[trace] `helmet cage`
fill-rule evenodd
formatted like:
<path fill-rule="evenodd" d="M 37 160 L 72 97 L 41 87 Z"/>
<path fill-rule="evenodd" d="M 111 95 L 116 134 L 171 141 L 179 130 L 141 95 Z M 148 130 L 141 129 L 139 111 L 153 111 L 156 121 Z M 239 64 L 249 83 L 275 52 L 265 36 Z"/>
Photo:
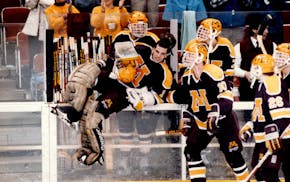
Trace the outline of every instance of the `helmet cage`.
<path fill-rule="evenodd" d="M 130 23 L 129 27 L 130 31 L 131 32 L 133 36 L 138 37 L 138 38 L 143 37 L 147 34 L 148 28 L 148 23 L 146 23 L 142 21 L 141 21 L 137 23 Z"/>
<path fill-rule="evenodd" d="M 200 41 L 207 41 L 209 39 L 210 35 L 211 32 L 213 32 L 202 25 L 200 25 L 197 30 L 197 39 Z"/>
<path fill-rule="evenodd" d="M 203 54 L 198 53 L 198 51 L 196 48 L 196 52 L 193 52 L 185 51 L 182 58 L 182 64 L 189 69 L 192 69 L 194 65 L 198 64 L 202 62 L 203 62 L 204 56 Z"/>
<path fill-rule="evenodd" d="M 275 60 L 275 64 L 279 69 L 285 67 L 283 66 L 289 65 L 290 59 L 290 58 L 289 54 L 279 51 L 275 50 L 277 51 L 274 51 L 273 57 Z"/>

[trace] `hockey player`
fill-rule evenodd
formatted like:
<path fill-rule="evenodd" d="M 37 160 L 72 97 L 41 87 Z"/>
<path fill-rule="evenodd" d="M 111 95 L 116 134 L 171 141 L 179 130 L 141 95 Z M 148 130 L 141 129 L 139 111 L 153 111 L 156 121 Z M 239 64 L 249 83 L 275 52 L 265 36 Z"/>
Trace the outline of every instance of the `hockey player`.
<path fill-rule="evenodd" d="M 281 71 L 281 75 L 287 85 L 287 87 L 290 94 L 290 43 L 282 43 L 278 45 L 274 52 L 273 56 L 275 60 L 275 63 L 277 66 Z M 289 98 L 290 100 L 290 97 Z"/>
<path fill-rule="evenodd" d="M 152 105 L 158 103 L 161 99 L 163 91 L 161 88 L 166 89 L 171 89 L 172 79 L 172 74 L 169 69 L 168 66 L 150 61 L 151 49 L 142 49 L 138 55 L 135 48 L 131 42 L 119 42 L 115 44 L 115 60 L 107 60 L 106 67 L 102 67 L 102 71 L 93 63 L 87 63 L 80 66 L 70 75 L 66 90 L 65 99 L 72 107 L 71 112 L 67 112 L 61 107 L 56 108 L 58 114 L 65 117 L 61 117 L 69 122 L 80 120 L 80 127 L 82 147 L 76 151 L 76 156 L 80 161 L 87 165 L 91 165 L 98 161 L 102 163 L 101 158 L 104 148 L 103 143 L 103 139 L 101 131 L 101 124 L 104 119 L 109 117 L 110 113 L 118 112 L 125 108 L 131 103 L 135 108 L 139 110 L 145 105 Z M 158 82 L 163 86 L 157 86 L 157 82 L 152 83 L 152 80 L 159 80 L 160 76 L 165 82 Z M 94 94 L 90 94 L 92 90 L 95 90 L 101 93 L 96 99 Z M 134 91 L 129 88 L 142 88 L 146 86 L 146 89 L 134 90 Z M 147 89 L 146 95 L 140 93 Z M 167 41 L 165 47 L 171 44 Z M 157 45 L 164 45 L 160 43 Z M 112 70 L 110 67 L 113 65 Z M 142 76 L 141 78 L 137 76 Z"/>
<path fill-rule="evenodd" d="M 222 30 L 222 26 L 221 22 L 217 19 L 213 18 L 205 18 L 200 24 L 200 25 L 197 30 L 197 34 L 196 38 L 200 41 L 205 43 L 208 45 L 209 53 L 208 57 L 209 63 L 214 64 L 218 66 L 223 70 L 227 77 L 228 76 L 233 76 L 233 67 L 235 55 L 234 47 L 230 40 L 225 37 L 220 36 Z"/>
<path fill-rule="evenodd" d="M 118 33 L 114 38 L 111 45 L 110 55 L 113 57 L 114 55 L 114 45 L 116 42 L 131 41 L 133 42 L 135 46 L 143 46 L 152 48 L 156 46 L 156 44 L 159 39 L 159 37 L 153 33 L 148 31 L 148 20 L 145 14 L 145 13 L 138 11 L 133 11 L 129 16 L 129 24 L 128 26 L 129 30 L 124 30 Z"/>
<path fill-rule="evenodd" d="M 285 176 L 285 180 L 289 182 L 290 162 L 289 154 L 290 144 L 289 136 L 290 131 L 284 132 L 287 127 L 290 123 L 290 113 L 289 96 L 285 82 L 281 79 L 280 75 L 276 73 L 274 59 L 271 55 L 265 54 L 259 54 L 252 60 L 251 73 L 254 81 L 253 85 L 254 95 L 254 108 L 252 114 L 252 118 L 240 131 L 241 139 L 245 141 L 250 137 L 252 132 L 256 143 L 254 149 L 252 160 L 252 167 L 256 166 L 261 158 L 265 155 L 267 151 L 271 154 L 265 161 L 255 174 L 257 181 L 274 182 L 279 182 L 279 175 L 278 175 L 281 162 L 282 160 L 282 169 Z M 280 138 L 281 133 L 285 134 Z"/>
<path fill-rule="evenodd" d="M 116 114 L 120 136 L 120 144 L 132 144 L 134 141 L 135 130 L 138 136 L 138 143 L 145 144 L 151 143 L 152 139 L 151 134 L 155 129 L 157 124 L 156 114 L 152 113 L 144 112 L 121 112 Z M 113 40 L 111 48 L 110 55 L 113 56 L 115 51 L 114 50 L 114 44 L 118 42 L 131 41 L 137 49 L 144 50 L 152 49 L 152 56 L 156 51 L 160 51 L 160 46 L 155 44 L 160 40 L 154 33 L 148 31 L 148 19 L 145 13 L 138 11 L 133 11 L 129 17 L 129 24 L 128 26 L 129 30 L 124 30 L 118 33 Z M 132 155 L 132 149 L 121 148 L 119 153 L 120 157 L 119 160 L 121 160 L 117 164 L 118 171 L 123 175 L 129 175 L 127 174 L 132 171 L 125 166 L 130 166 L 130 158 L 125 156 Z M 135 154 L 141 157 L 140 164 L 136 167 L 132 167 L 138 169 L 140 167 L 144 173 L 148 173 L 146 171 L 149 166 L 148 160 L 149 149 L 139 149 Z M 167 56 L 167 45 L 165 49 L 162 53 L 162 57 Z M 157 79 L 155 83 L 151 81 L 149 83 L 161 84 Z M 161 44 L 164 44 L 164 41 L 161 41 Z M 155 65 L 163 65 L 163 63 Z M 167 44 L 171 46 L 171 43 Z M 163 62 L 163 58 L 161 61 Z M 138 86 L 137 84 L 134 85 Z"/>
<path fill-rule="evenodd" d="M 192 40 L 188 44 L 183 55 L 182 62 L 183 66 L 187 68 L 181 78 L 181 84 L 179 88 L 170 92 L 168 96 L 167 101 L 171 103 L 188 104 L 187 110 L 183 112 L 183 116 L 181 120 L 181 126 L 183 134 L 187 137 L 184 153 L 187 161 L 189 176 L 192 182 L 206 182 L 206 167 L 201 156 L 201 151 L 207 147 L 211 140 L 215 137 L 217 138 L 220 145 L 220 149 L 223 153 L 227 162 L 232 169 L 236 177 L 237 181 L 244 181 L 248 174 L 248 169 L 241 153 L 242 149 L 242 144 L 238 134 L 239 128 L 232 109 L 233 100 L 233 96 L 228 83 L 224 76 L 222 69 L 213 64 L 207 63 L 208 50 L 207 45 L 196 40 Z"/>

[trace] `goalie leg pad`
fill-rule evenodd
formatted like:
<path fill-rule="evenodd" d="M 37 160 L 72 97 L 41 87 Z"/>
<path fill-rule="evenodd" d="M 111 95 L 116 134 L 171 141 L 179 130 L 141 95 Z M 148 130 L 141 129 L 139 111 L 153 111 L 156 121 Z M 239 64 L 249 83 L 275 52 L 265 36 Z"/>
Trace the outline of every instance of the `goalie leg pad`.
<path fill-rule="evenodd" d="M 83 146 L 76 152 L 78 160 L 87 165 L 91 165 L 97 161 L 101 164 L 103 163 L 104 143 L 104 139 L 102 134 L 99 128 L 91 129 L 86 128 L 86 121 L 80 119 L 81 144 Z"/>
<path fill-rule="evenodd" d="M 82 147 L 77 150 L 75 154 L 78 160 L 82 163 L 86 165 L 91 165 L 98 161 L 101 165 L 103 165 L 104 159 L 103 160 L 103 155 L 99 153 L 92 152 L 92 150 L 91 149 Z"/>
<path fill-rule="evenodd" d="M 97 161 L 100 163 L 102 163 L 100 160 L 104 157 L 99 157 L 103 155 L 104 151 L 104 139 L 101 130 L 101 125 L 104 118 L 102 114 L 95 111 L 98 105 L 98 101 L 95 101 L 93 95 L 91 96 L 90 96 L 85 106 L 83 113 L 83 115 L 80 122 L 81 142 L 82 146 L 81 150 L 78 151 L 79 155 L 78 159 L 82 162 L 87 165 L 91 165 Z"/>
<path fill-rule="evenodd" d="M 64 101 L 70 103 L 77 111 L 81 111 L 86 102 L 87 96 L 91 94 L 88 90 L 91 90 L 95 83 L 96 78 L 97 78 L 101 71 L 99 67 L 94 63 L 84 63 L 75 68 L 75 69 L 70 75 L 68 79 L 68 83 L 66 87 L 66 89 L 63 95 Z"/>

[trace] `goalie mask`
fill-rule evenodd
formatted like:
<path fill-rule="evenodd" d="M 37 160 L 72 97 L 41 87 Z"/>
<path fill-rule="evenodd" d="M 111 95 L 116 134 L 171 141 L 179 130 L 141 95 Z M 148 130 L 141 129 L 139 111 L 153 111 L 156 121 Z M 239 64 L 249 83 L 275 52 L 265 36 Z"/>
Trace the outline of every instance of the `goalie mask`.
<path fill-rule="evenodd" d="M 274 56 L 276 66 L 280 69 L 282 69 L 286 66 L 290 64 L 290 43 L 282 43 L 278 45 L 273 54 L 273 58 Z"/>
<path fill-rule="evenodd" d="M 222 29 L 222 25 L 221 23 L 218 19 L 210 18 L 206 18 L 208 19 L 203 20 L 197 30 L 197 39 L 200 41 L 206 41 L 216 37 L 220 34 Z"/>
<path fill-rule="evenodd" d="M 270 73 L 274 73 L 276 72 L 275 67 L 275 62 L 274 58 L 270 55 L 266 54 L 260 54 L 256 56 L 255 57 L 252 61 L 251 68 L 250 72 L 253 78 L 254 79 L 261 80 L 262 75 L 265 74 Z"/>
<path fill-rule="evenodd" d="M 143 12 L 137 11 L 133 11 L 130 15 L 129 20 L 129 24 L 128 26 L 130 31 L 133 36 L 138 37 L 138 38 L 143 37 L 147 34 L 148 26 L 148 20 L 146 16 Z"/>
<path fill-rule="evenodd" d="M 115 43 L 115 64 L 113 69 L 116 75 L 116 78 L 122 82 L 124 83 L 128 83 L 132 81 L 135 77 L 136 73 L 136 69 L 138 62 L 138 61 L 140 58 L 139 54 L 136 51 L 132 42 L 128 41 L 126 42 L 119 42 Z"/>
<path fill-rule="evenodd" d="M 202 61 L 205 65 L 207 63 L 207 59 L 208 49 L 206 44 L 202 43 L 195 39 L 194 39 L 187 44 L 184 51 L 182 61 L 183 66 L 187 67 L 188 69 L 192 69 L 195 65 L 201 63 Z"/>

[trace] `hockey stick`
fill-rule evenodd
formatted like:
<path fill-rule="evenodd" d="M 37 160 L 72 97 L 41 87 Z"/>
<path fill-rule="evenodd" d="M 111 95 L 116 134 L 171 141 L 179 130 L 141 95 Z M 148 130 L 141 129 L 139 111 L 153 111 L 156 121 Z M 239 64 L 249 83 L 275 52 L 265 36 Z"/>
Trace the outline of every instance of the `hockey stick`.
<path fill-rule="evenodd" d="M 180 129 L 176 130 L 164 130 L 156 131 L 155 134 L 156 136 L 171 135 L 177 135 L 181 134 L 182 130 Z"/>
<path fill-rule="evenodd" d="M 250 180 L 254 175 L 257 171 L 263 164 L 266 160 L 272 153 L 270 150 L 268 150 L 258 163 L 253 169 L 247 177 L 245 181 L 247 182 L 250 181 Z M 282 134 L 281 134 L 279 138 L 282 139 L 283 139 L 283 138 L 287 133 L 288 135 L 288 133 L 290 129 L 290 123 L 285 129 Z"/>
<path fill-rule="evenodd" d="M 258 36 L 257 34 L 257 40 L 261 48 L 263 54 L 267 54 L 267 52 L 264 46 L 263 41 L 263 33 L 264 31 L 267 27 L 270 22 L 271 20 L 272 22 L 272 16 L 269 14 L 268 13 L 262 22 L 259 26 L 257 32 Z"/>

